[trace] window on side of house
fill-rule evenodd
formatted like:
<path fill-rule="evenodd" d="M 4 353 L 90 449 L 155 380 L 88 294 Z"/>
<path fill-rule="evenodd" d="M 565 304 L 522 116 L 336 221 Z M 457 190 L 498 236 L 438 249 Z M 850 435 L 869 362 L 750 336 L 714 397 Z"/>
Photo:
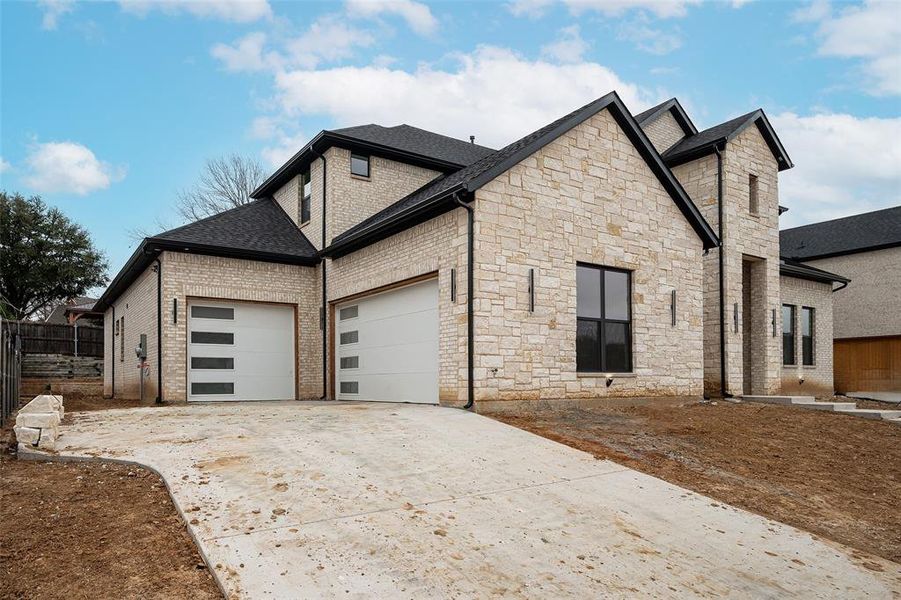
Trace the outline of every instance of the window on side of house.
<path fill-rule="evenodd" d="M 576 348 L 578 372 L 622 373 L 632 371 L 631 335 L 631 274 L 627 271 L 579 263 L 577 267 L 577 325 Z"/>
<path fill-rule="evenodd" d="M 301 175 L 300 184 L 300 193 L 301 197 L 300 206 L 300 223 L 302 225 L 310 221 L 311 217 L 311 201 L 312 193 L 311 174 L 309 170 L 308 170 Z"/>
<path fill-rule="evenodd" d="M 796 364 L 795 355 L 795 306 L 791 305 L 783 305 L 782 310 L 782 317 L 783 325 L 782 330 L 783 360 L 783 364 L 788 366 Z"/>
<path fill-rule="evenodd" d="M 356 154 L 351 154 L 351 173 L 354 175 L 367 178 L 370 177 L 370 157 Z"/>
<path fill-rule="evenodd" d="M 806 307 L 802 307 L 801 312 L 801 318 L 802 364 L 808 366 L 814 365 L 814 333 L 815 319 L 814 308 Z"/>
<path fill-rule="evenodd" d="M 750 214 L 755 215 L 759 214 L 758 184 L 758 177 L 753 174 L 749 174 L 749 210 Z"/>

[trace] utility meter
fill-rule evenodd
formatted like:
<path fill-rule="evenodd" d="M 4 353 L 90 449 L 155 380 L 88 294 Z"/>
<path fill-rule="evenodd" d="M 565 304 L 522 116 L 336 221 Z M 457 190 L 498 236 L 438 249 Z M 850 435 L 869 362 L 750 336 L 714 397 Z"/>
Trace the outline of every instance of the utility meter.
<path fill-rule="evenodd" d="M 136 356 L 141 360 L 146 359 L 147 355 L 147 343 L 146 334 L 141 334 L 139 345 L 135 349 Z"/>

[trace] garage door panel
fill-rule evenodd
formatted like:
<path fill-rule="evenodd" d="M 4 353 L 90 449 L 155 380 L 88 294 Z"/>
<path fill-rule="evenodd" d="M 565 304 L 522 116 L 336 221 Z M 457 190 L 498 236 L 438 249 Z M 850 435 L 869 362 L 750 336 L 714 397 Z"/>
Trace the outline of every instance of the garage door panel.
<path fill-rule="evenodd" d="M 295 398 L 295 318 L 293 309 L 288 306 L 219 301 L 198 301 L 189 302 L 188 335 L 188 400 L 214 401 L 219 400 L 282 400 Z M 202 338 L 206 341 L 221 341 L 223 337 L 209 334 L 228 334 L 232 343 L 200 343 Z M 233 318 L 209 318 L 211 314 Z M 206 335 L 194 336 L 195 331 Z"/>
<path fill-rule="evenodd" d="M 438 341 L 437 279 L 427 281 L 337 306 L 336 391 L 338 398 L 398 402 L 438 403 Z M 356 338 L 356 342 L 341 344 L 341 340 L 351 340 Z M 340 317 L 355 314 L 353 318 Z"/>

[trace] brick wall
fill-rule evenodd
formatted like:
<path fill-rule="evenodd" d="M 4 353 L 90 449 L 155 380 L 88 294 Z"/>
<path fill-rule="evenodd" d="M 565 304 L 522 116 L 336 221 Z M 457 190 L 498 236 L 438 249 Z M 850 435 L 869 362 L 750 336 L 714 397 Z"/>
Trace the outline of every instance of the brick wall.
<path fill-rule="evenodd" d="M 852 280 L 848 286 L 834 295 L 834 329 L 835 339 L 901 335 L 901 310 L 898 305 L 901 294 L 901 247 L 887 249 L 804 262 L 812 266 L 847 277 Z"/>
<path fill-rule="evenodd" d="M 298 176 L 293 178 L 285 185 L 276 192 L 273 197 L 279 205 L 280 205 L 296 224 L 299 224 L 300 214 L 299 202 L 300 188 L 300 177 Z"/>
<path fill-rule="evenodd" d="M 607 396 L 682 396 L 702 394 L 702 243 L 611 115 L 604 110 L 477 191 L 476 302 L 476 371 L 477 401 L 597 398 Z M 576 261 L 632 270 L 632 325 L 634 376 L 617 378 L 609 389 L 603 377 L 580 376 L 576 370 Z M 535 312 L 528 312 L 528 269 L 536 271 Z M 675 289 L 678 295 L 678 325 L 671 327 L 670 292 Z"/>
<path fill-rule="evenodd" d="M 140 372 L 137 367 L 138 361 L 134 350 L 139 344 L 141 334 L 147 335 L 147 354 L 150 365 L 150 376 L 145 379 L 145 398 L 157 398 L 157 331 L 156 327 L 157 297 L 157 275 L 149 267 L 112 305 L 115 309 L 115 320 L 121 323 L 124 316 L 124 335 L 121 325 L 119 335 L 112 335 L 115 330 L 112 307 L 106 311 L 104 317 L 104 395 L 128 399 L 140 398 Z M 115 389 L 113 389 L 113 376 L 115 380 Z M 121 350 L 124 341 L 124 354 Z"/>
<path fill-rule="evenodd" d="M 820 397 L 833 395 L 833 296 L 831 284 L 815 282 L 796 278 L 782 276 L 781 281 L 781 303 L 795 306 L 795 344 L 796 364 L 792 366 L 782 365 L 780 360 L 782 393 L 789 394 L 814 395 Z M 814 318 L 814 366 L 803 366 L 802 361 L 801 324 L 801 307 L 811 307 L 815 309 Z M 782 338 L 781 315 L 780 310 L 778 333 L 778 341 L 781 353 Z"/>
<path fill-rule="evenodd" d="M 433 272 L 438 272 L 439 352 L 438 382 L 440 403 L 451 404 L 466 400 L 466 342 L 466 284 L 467 218 L 464 209 L 457 209 L 328 263 L 328 296 L 330 302 L 358 293 Z M 457 287 L 456 302 L 452 301 L 450 295 L 451 268 L 457 271 Z"/>
<path fill-rule="evenodd" d="M 686 135 L 673 116 L 672 111 L 666 111 L 654 120 L 643 127 L 644 131 L 649 138 L 656 149 L 661 154 L 673 146 Z"/>

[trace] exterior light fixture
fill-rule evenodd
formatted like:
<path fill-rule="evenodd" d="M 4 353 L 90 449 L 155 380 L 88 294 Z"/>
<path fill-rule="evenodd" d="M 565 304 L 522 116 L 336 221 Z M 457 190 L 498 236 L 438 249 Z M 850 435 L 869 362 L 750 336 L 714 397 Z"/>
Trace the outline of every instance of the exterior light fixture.
<path fill-rule="evenodd" d="M 534 312 L 535 308 L 535 272 L 534 268 L 529 268 L 529 281 L 528 285 L 529 299 L 529 307 L 528 309 L 530 313 Z"/>
<path fill-rule="evenodd" d="M 455 303 L 456 301 L 457 290 L 456 281 L 456 269 L 452 268 L 450 274 L 450 290 L 451 302 Z"/>
<path fill-rule="evenodd" d="M 610 387 L 613 383 L 614 379 L 612 375 L 607 373 L 606 378 L 606 387 Z"/>

